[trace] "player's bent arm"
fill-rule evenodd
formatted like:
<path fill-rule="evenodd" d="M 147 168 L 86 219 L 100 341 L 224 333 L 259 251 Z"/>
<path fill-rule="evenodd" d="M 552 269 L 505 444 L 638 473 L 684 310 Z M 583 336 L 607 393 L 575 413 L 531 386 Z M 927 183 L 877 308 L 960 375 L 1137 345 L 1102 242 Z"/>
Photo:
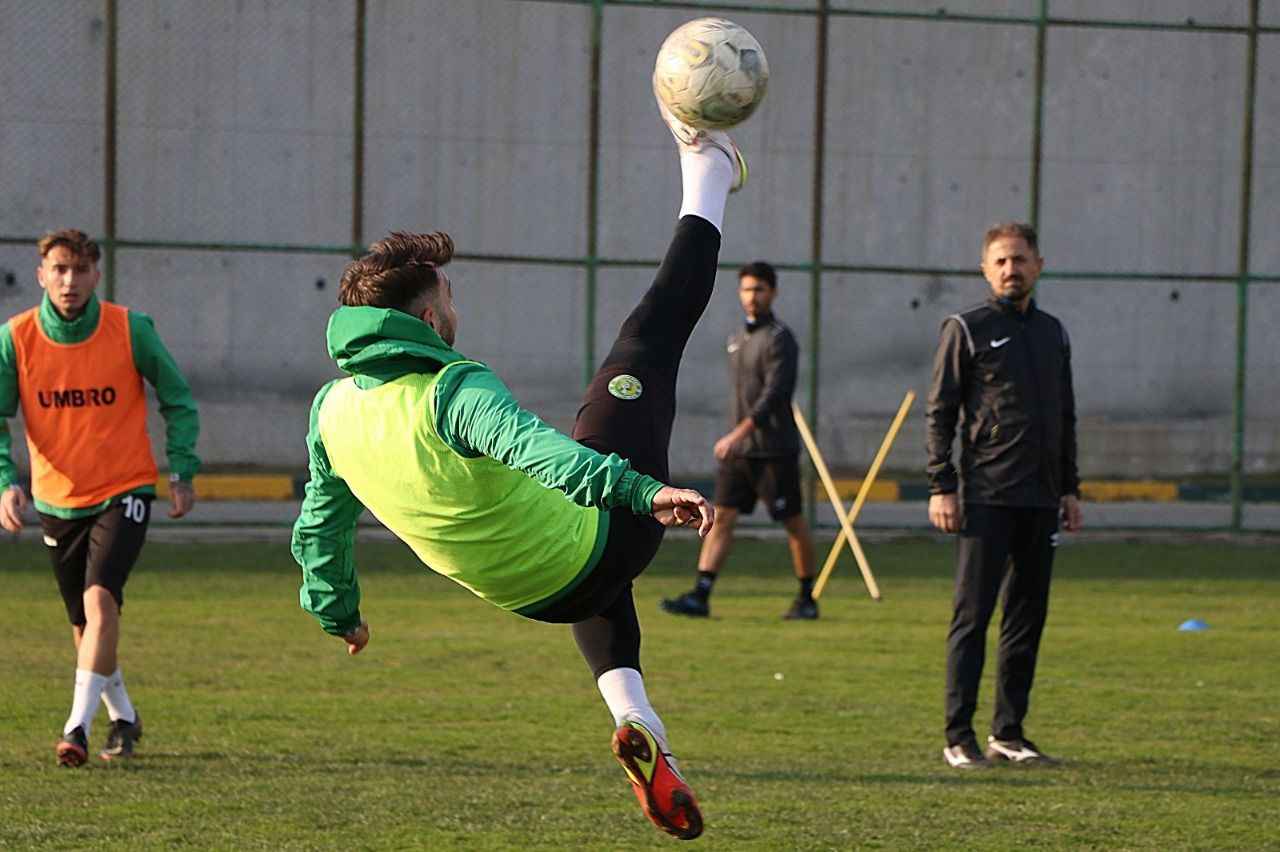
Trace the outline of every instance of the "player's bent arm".
<path fill-rule="evenodd" d="M 798 346 L 791 335 L 779 332 L 771 339 L 768 347 L 765 368 L 765 380 L 759 397 L 752 407 L 751 419 L 756 427 L 764 427 L 772 414 L 779 413 L 788 414 L 798 377 Z"/>
<path fill-rule="evenodd" d="M 1079 496 L 1080 481 L 1077 462 L 1077 422 L 1071 362 L 1071 351 L 1068 337 L 1064 327 L 1062 333 L 1064 351 L 1062 383 L 1062 408 L 1063 414 L 1062 465 L 1061 474 L 1062 490 L 1065 495 Z"/>
<path fill-rule="evenodd" d="M 154 388 L 166 426 L 166 453 L 171 472 L 177 474 L 182 481 L 190 481 L 199 470 L 201 463 L 195 451 L 199 430 L 198 411 L 188 383 L 156 331 L 152 319 L 145 314 L 130 310 L 128 315 L 135 368 Z"/>
<path fill-rule="evenodd" d="M 291 551 L 302 571 L 302 582 L 299 595 L 301 607 L 315 618 L 327 633 L 344 637 L 356 631 L 362 623 L 359 607 L 361 595 L 355 566 L 354 553 L 356 525 L 364 508 L 343 480 L 333 472 L 318 430 L 318 411 L 331 382 L 318 393 L 312 408 L 307 440 L 310 478 L 306 486 L 300 513 L 293 529 Z"/>
<path fill-rule="evenodd" d="M 435 401 L 435 427 L 442 440 L 465 457 L 488 456 L 522 472 L 546 486 L 564 492 L 575 504 L 605 509 L 626 507 L 636 514 L 651 514 L 654 500 L 663 483 L 633 470 L 628 462 L 616 454 L 602 455 L 547 425 L 534 414 L 520 407 L 502 381 L 491 370 L 478 364 L 460 364 L 449 369 L 438 385 Z"/>
<path fill-rule="evenodd" d="M 12 437 L 6 420 L 16 415 L 19 404 L 16 351 L 13 345 L 9 324 L 0 325 L 0 489 L 5 489 L 17 482 L 18 477 L 11 453 Z"/>
<path fill-rule="evenodd" d="M 926 405 L 926 442 L 928 459 L 927 470 L 932 494 L 954 493 L 958 488 L 958 476 L 951 459 L 952 446 L 963 395 L 963 376 L 967 363 L 967 344 L 958 320 L 949 319 L 943 323 L 933 366 L 933 374 Z"/>

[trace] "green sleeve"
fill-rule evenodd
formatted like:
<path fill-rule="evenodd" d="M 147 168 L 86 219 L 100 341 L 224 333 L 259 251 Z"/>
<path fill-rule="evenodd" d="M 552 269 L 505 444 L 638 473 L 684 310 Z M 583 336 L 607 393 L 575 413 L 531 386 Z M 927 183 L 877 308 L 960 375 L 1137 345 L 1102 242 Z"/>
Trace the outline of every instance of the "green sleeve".
<path fill-rule="evenodd" d="M 361 594 L 354 562 L 354 548 L 357 522 L 364 508 L 341 478 L 333 472 L 319 433 L 318 416 L 323 399 L 334 383 L 330 382 L 320 389 L 311 410 L 307 439 L 310 479 L 306 486 L 299 516 L 293 528 L 291 550 L 302 571 L 300 602 L 302 608 L 316 618 L 326 632 L 342 636 L 362 623 L 359 608 Z"/>
<path fill-rule="evenodd" d="M 545 424 L 534 414 L 521 408 L 501 380 L 488 368 L 473 362 L 450 367 L 436 386 L 436 430 L 443 440 L 458 452 L 467 457 L 488 456 L 522 472 L 546 486 L 564 492 L 575 504 L 603 509 L 625 507 L 637 514 L 650 514 L 654 497 L 664 484 L 633 470 L 628 462 L 616 454 L 602 455 Z"/>
<path fill-rule="evenodd" d="M 155 329 L 152 319 L 147 315 L 130 310 L 128 314 L 135 368 L 155 389 L 160 405 L 160 412 L 166 422 L 166 452 L 170 471 L 189 481 L 200 469 L 201 463 L 195 452 L 199 429 L 198 411 L 188 384 Z"/>
<path fill-rule="evenodd" d="M 7 419 L 16 416 L 19 404 L 19 394 L 17 372 L 17 359 L 8 322 L 0 326 L 0 491 L 18 481 L 17 471 L 11 455 L 12 437 L 8 427 Z"/>

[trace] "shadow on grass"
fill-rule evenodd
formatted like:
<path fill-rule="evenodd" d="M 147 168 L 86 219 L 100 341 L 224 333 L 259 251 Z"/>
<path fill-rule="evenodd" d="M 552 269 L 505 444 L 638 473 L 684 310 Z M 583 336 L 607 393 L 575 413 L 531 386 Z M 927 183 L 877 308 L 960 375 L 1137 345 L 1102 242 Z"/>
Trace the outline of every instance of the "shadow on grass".
<path fill-rule="evenodd" d="M 1059 551 L 1054 570 L 1058 581 L 1099 579 L 1190 580 L 1267 580 L 1280 582 L 1280 548 L 1207 540 L 1203 542 L 1091 542 L 1066 545 Z M 139 562 L 139 568 L 173 574 L 272 574 L 293 580 L 299 571 L 286 546 L 260 542 L 209 542 L 189 544 L 149 542 Z M 923 538 L 868 545 L 867 549 L 878 578 L 934 580 L 953 576 L 954 543 Z M 359 543 L 358 556 L 361 573 L 435 577 L 402 543 L 368 541 Z M 783 579 L 791 573 L 786 541 L 757 541 L 736 550 L 731 558 L 731 574 Z M 655 577 L 689 577 L 700 545 L 694 539 L 672 538 L 665 543 L 646 574 Z M 14 571 L 49 571 L 45 549 L 35 541 L 4 545 L 3 561 Z M 832 540 L 823 537 L 816 544 L 824 554 Z"/>
<path fill-rule="evenodd" d="M 1277 772 L 1263 769 L 1243 774 L 1240 766 L 1202 761 L 1147 758 L 1139 762 L 1113 763 L 1074 760 L 1048 767 L 993 767 L 987 770 L 963 772 L 940 767 L 909 771 L 846 771 L 797 766 L 743 770 L 710 764 L 690 768 L 691 783 L 843 785 L 853 787 L 1049 788 L 1062 785 L 1144 793 L 1170 793 L 1263 799 L 1274 795 Z M 615 774 L 611 762 L 547 764 L 534 761 L 491 761 L 445 754 L 425 755 L 386 755 L 376 758 L 310 753 L 204 751 L 142 752 L 130 760 L 109 763 L 93 760 L 78 772 L 125 772 L 162 777 L 170 774 L 247 769 L 252 773 L 287 770 L 322 774 L 376 771 L 380 768 L 395 773 L 406 770 L 469 778 L 514 777 L 534 780 L 552 775 L 576 775 L 588 783 Z M 35 768 L 70 774 L 48 762 L 37 767 L 16 760 L 0 761 L 0 771 L 15 773 Z"/>

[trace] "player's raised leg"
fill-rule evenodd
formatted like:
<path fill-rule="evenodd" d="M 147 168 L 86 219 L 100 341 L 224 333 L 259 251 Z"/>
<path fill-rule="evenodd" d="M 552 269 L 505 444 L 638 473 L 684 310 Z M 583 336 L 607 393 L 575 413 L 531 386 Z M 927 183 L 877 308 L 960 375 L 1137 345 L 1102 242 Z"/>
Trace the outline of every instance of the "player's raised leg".
<path fill-rule="evenodd" d="M 623 323 L 615 341 L 588 388 L 574 428 L 574 438 L 600 452 L 615 452 L 628 459 L 636 470 L 666 481 L 672 422 L 675 415 L 675 387 L 683 350 L 710 300 L 714 286 L 727 195 L 744 185 L 747 171 L 745 159 L 724 131 L 697 131 L 682 124 L 662 110 L 679 146 L 683 194 L 676 231 L 652 284 Z"/>
<path fill-rule="evenodd" d="M 686 344 L 708 304 L 714 285 L 724 212 L 728 194 L 746 181 L 746 162 L 727 134 L 697 131 L 680 123 L 663 110 L 680 150 L 683 196 L 676 232 L 651 287 L 621 326 L 619 335 L 589 387 L 574 429 L 574 438 L 601 452 L 626 456 L 636 470 L 666 481 L 678 370 Z M 629 583 L 647 566 L 662 539 L 663 527 L 652 519 L 614 512 L 609 545 L 597 568 L 596 603 L 609 601 L 598 613 L 575 623 L 572 630 L 614 720 L 613 752 L 625 771 L 646 816 L 661 829 L 684 840 L 701 835 L 702 819 L 696 798 L 680 774 L 667 741 L 665 726 L 647 699 L 639 662 L 640 630 Z"/>

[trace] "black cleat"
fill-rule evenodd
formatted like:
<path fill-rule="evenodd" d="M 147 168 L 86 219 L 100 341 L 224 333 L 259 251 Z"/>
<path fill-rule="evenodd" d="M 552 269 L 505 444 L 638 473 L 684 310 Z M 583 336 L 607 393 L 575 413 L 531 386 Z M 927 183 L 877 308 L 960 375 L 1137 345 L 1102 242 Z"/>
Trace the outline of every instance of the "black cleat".
<path fill-rule="evenodd" d="M 1001 740 L 989 735 L 985 756 L 994 763 L 1009 763 L 1017 765 L 1050 765 L 1057 764 L 1057 760 L 1046 755 L 1033 743 L 1026 739 Z"/>
<path fill-rule="evenodd" d="M 946 747 L 943 751 L 943 755 L 948 765 L 953 768 L 967 770 L 975 770 L 988 769 L 991 765 L 978 746 L 976 739 L 971 739 L 962 743 Z"/>
<path fill-rule="evenodd" d="M 104 760 L 111 760 L 132 757 L 135 743 L 142 738 L 143 730 L 140 715 L 132 723 L 121 720 L 112 720 L 105 744 L 100 754 L 100 758 Z"/>
<path fill-rule="evenodd" d="M 56 745 L 57 762 L 59 766 L 75 768 L 83 765 L 87 759 L 87 750 L 88 746 L 86 734 L 80 725 L 64 734 Z"/>
<path fill-rule="evenodd" d="M 661 608 L 668 613 L 696 617 L 709 617 L 709 604 L 706 598 L 700 596 L 694 592 L 688 592 L 678 597 L 669 599 L 663 599 L 660 604 Z"/>
<path fill-rule="evenodd" d="M 812 598 L 806 599 L 797 598 L 783 617 L 786 620 L 816 620 L 819 616 L 817 603 Z"/>

